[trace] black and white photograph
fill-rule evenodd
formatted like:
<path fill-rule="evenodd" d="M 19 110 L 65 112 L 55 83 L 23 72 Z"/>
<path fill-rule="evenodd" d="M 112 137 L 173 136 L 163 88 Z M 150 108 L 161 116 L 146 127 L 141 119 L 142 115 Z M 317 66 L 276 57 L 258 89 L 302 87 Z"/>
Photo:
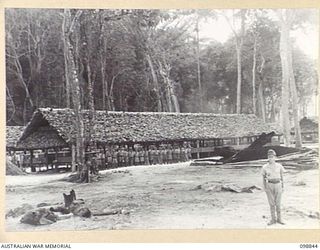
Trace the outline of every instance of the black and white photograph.
<path fill-rule="evenodd" d="M 5 200 L 5 232 L 153 229 L 320 229 L 318 89 L 319 23 L 319 9 L 157 9 L 5 8 L 6 143 Z"/>

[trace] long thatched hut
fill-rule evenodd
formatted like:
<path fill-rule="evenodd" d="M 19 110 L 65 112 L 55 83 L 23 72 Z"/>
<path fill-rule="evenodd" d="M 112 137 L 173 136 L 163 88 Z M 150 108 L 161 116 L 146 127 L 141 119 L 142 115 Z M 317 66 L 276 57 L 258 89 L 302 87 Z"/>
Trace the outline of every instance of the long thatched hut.
<path fill-rule="evenodd" d="M 131 146 L 135 144 L 140 144 L 146 147 L 149 145 L 159 145 L 165 143 L 177 143 L 190 142 L 193 146 L 192 152 L 199 158 L 201 152 L 212 151 L 216 147 L 227 145 L 231 145 L 241 148 L 242 145 L 247 145 L 253 141 L 262 133 L 268 133 L 274 131 L 269 126 L 255 116 L 247 114 L 174 113 L 133 112 L 95 111 L 95 117 L 90 140 L 95 142 L 99 148 L 103 148 L 105 152 L 107 146 L 111 144 L 124 145 Z M 76 135 L 75 112 L 71 109 L 62 109 L 40 108 L 33 115 L 32 119 L 26 127 L 18 143 L 18 146 L 31 151 L 37 149 L 47 150 L 48 149 L 57 149 L 69 147 L 74 150 Z M 90 126 L 89 111 L 83 110 L 83 114 L 86 138 L 85 139 L 86 144 L 89 144 L 89 132 Z"/>

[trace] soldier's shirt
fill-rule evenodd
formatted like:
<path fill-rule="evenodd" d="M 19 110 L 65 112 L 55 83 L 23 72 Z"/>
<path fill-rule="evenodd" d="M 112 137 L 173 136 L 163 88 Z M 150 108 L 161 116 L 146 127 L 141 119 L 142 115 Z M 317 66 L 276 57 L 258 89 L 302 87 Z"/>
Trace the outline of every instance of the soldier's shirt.
<path fill-rule="evenodd" d="M 266 179 L 280 179 L 282 174 L 285 172 L 284 168 L 281 164 L 277 163 L 272 164 L 266 163 L 262 168 L 262 175 L 266 177 L 268 178 Z"/>

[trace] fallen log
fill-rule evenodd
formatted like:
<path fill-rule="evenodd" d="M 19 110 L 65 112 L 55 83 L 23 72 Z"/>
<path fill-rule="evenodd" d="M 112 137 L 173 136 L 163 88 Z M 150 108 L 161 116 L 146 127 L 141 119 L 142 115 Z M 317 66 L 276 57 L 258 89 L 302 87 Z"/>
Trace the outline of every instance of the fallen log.
<path fill-rule="evenodd" d="M 112 210 L 114 211 L 99 212 L 95 212 L 91 214 L 94 216 L 106 216 L 120 214 L 128 214 L 131 212 L 127 212 L 123 210 Z"/>

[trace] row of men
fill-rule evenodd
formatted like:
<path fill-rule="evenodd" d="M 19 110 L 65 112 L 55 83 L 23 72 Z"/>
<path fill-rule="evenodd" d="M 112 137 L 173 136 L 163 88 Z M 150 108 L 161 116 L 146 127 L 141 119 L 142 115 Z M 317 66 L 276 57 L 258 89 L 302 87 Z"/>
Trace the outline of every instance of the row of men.
<path fill-rule="evenodd" d="M 126 166 L 141 165 L 167 164 L 187 161 L 191 159 L 191 145 L 177 146 L 173 146 L 170 145 L 166 146 L 160 146 L 158 149 L 155 145 L 146 149 L 142 147 L 136 148 L 116 147 L 116 146 L 109 148 L 106 152 L 105 160 L 106 166 L 110 168 Z"/>

